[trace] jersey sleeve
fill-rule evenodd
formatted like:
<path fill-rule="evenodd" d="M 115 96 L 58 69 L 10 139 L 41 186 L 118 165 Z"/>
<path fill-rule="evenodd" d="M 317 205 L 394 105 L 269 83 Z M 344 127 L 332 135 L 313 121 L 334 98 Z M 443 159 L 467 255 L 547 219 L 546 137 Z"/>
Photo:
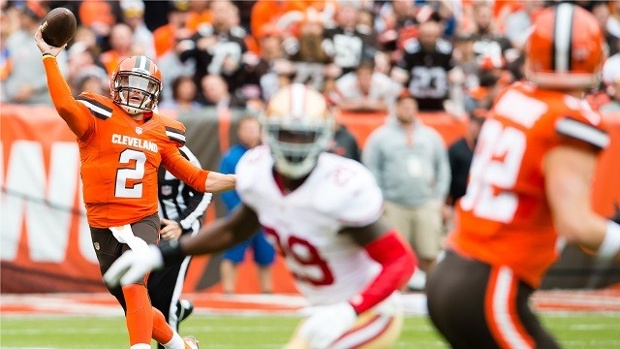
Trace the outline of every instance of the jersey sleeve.
<path fill-rule="evenodd" d="M 206 191 L 205 183 L 209 172 L 198 167 L 193 164 L 182 155 L 177 147 L 172 143 L 169 143 L 161 145 L 160 150 L 162 157 L 162 165 L 177 178 L 186 183 L 196 190 L 202 192 Z"/>
<path fill-rule="evenodd" d="M 344 165 L 334 168 L 329 174 L 326 180 L 326 184 L 322 192 L 318 193 L 315 197 L 315 203 L 320 210 L 325 210 L 339 221 L 342 226 L 347 227 L 361 227 L 366 226 L 378 220 L 382 214 L 383 210 L 383 197 L 380 189 L 371 173 L 360 164 L 351 160 L 347 160 Z"/>
<path fill-rule="evenodd" d="M 185 133 L 185 128 L 184 124 L 176 120 L 160 115 L 163 124 L 164 124 L 166 136 L 179 147 L 184 146 L 186 142 Z"/>
<path fill-rule="evenodd" d="M 160 150 L 162 157 L 162 165 L 177 178 L 186 183 L 199 192 L 206 192 L 205 182 L 209 172 L 194 164 L 184 157 L 179 150 L 185 143 L 185 126 L 180 122 L 166 117 L 160 116 L 165 129 L 165 133 L 168 138 L 168 142 L 164 142 Z"/>
<path fill-rule="evenodd" d="M 576 114 L 559 117 L 555 122 L 555 131 L 559 138 L 559 144 L 570 144 L 587 145 L 591 146 L 597 151 L 607 148 L 610 142 L 610 138 L 604 129 L 600 116 L 594 112 L 588 116 L 583 114 Z"/>
<path fill-rule="evenodd" d="M 88 137 L 94 128 L 94 119 L 90 116 L 90 112 L 88 108 L 74 99 L 70 89 L 61 72 L 54 56 L 44 54 L 43 61 L 46 73 L 49 92 L 55 108 L 58 113 L 65 121 L 71 130 L 78 138 L 82 140 Z"/>
<path fill-rule="evenodd" d="M 206 193 L 203 191 L 198 191 L 190 186 L 185 188 L 193 194 L 189 195 L 184 195 L 187 197 L 186 202 L 186 209 L 181 211 L 177 220 L 183 228 L 187 230 L 191 228 L 194 222 L 203 215 L 207 207 L 211 201 L 212 195 L 211 193 Z M 202 167 L 198 159 L 186 145 L 178 149 L 185 159 L 187 159 L 195 166 L 199 168 Z"/>

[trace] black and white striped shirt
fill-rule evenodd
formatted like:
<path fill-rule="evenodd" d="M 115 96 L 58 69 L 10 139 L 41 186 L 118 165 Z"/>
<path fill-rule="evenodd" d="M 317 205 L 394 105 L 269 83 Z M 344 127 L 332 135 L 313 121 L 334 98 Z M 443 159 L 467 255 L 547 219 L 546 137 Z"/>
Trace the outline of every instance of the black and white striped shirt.
<path fill-rule="evenodd" d="M 212 198 L 212 194 L 197 191 L 173 175 L 162 166 L 158 169 L 159 205 L 159 212 L 161 217 L 179 222 L 183 229 L 183 233 L 197 231 L 200 227 L 203 215 Z M 179 148 L 182 155 L 195 165 L 201 167 L 200 162 L 187 146 Z"/>

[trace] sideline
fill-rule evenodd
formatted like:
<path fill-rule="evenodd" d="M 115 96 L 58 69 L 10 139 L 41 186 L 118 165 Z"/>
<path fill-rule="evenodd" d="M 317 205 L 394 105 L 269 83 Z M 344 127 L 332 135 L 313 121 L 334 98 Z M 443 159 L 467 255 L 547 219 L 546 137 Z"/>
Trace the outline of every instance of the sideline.
<path fill-rule="evenodd" d="M 122 316 L 122 311 L 112 296 L 106 293 L 55 293 L 51 294 L 0 294 L 0 313 L 4 316 L 18 316 L 22 315 L 37 316 L 61 315 L 80 316 Z M 241 315 L 283 315 L 300 316 L 300 310 L 308 305 L 300 295 L 276 294 L 265 295 L 259 294 L 249 294 L 227 295 L 208 293 L 190 293 L 182 296 L 194 302 L 196 314 Z M 563 290 L 537 291 L 532 298 L 532 304 L 539 311 L 544 313 L 577 312 L 620 313 L 620 289 L 608 289 L 604 290 Z M 406 315 L 426 315 L 426 299 L 423 293 L 411 293 L 402 295 Z"/>

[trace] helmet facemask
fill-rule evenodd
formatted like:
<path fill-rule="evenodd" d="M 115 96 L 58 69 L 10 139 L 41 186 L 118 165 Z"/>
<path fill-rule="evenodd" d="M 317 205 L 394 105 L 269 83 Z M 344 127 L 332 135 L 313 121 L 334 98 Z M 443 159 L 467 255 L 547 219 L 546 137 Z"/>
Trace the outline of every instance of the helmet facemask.
<path fill-rule="evenodd" d="M 135 115 L 145 112 L 150 112 L 156 107 L 161 89 L 161 82 L 146 71 L 140 71 L 138 68 L 131 71 L 119 71 L 114 78 L 112 89 L 112 97 L 115 103 L 131 115 Z"/>
<path fill-rule="evenodd" d="M 278 118 L 274 120 L 268 120 L 262 124 L 266 141 L 270 148 L 274 158 L 276 171 L 290 179 L 298 179 L 308 174 L 316 165 L 320 153 L 327 149 L 333 135 L 333 121 L 330 117 L 324 120 L 316 120 L 303 121 L 303 119 L 282 118 Z"/>

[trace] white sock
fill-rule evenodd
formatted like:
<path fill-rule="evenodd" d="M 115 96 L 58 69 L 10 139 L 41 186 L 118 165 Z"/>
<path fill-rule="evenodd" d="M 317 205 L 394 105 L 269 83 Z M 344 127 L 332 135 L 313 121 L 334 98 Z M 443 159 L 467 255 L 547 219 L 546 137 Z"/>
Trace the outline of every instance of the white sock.
<path fill-rule="evenodd" d="M 151 349 L 151 348 L 150 344 L 135 344 L 131 346 L 130 349 Z"/>
<path fill-rule="evenodd" d="M 162 344 L 165 348 L 172 349 L 185 349 L 185 343 L 181 336 L 178 333 L 174 332 L 172 339 L 167 343 Z"/>

